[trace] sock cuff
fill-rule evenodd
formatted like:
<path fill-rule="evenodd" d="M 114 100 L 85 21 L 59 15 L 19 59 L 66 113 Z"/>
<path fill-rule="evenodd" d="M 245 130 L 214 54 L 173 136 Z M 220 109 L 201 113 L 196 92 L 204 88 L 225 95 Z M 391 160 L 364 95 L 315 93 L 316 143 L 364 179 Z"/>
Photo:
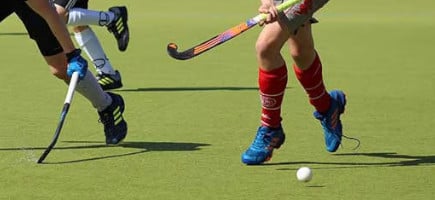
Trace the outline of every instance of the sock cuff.
<path fill-rule="evenodd" d="M 68 25 L 76 26 L 93 25 L 104 26 L 110 23 L 114 20 L 115 16 L 116 15 L 112 12 L 108 11 L 99 11 L 91 10 L 80 8 L 73 8 L 69 10 L 68 19 Z"/>

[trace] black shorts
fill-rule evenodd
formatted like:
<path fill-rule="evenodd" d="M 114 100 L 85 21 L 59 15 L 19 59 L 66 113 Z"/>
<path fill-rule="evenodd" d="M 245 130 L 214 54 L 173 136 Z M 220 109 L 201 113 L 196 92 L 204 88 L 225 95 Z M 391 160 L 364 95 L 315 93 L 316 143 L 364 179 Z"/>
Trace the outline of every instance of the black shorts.
<path fill-rule="evenodd" d="M 0 22 L 4 20 L 6 18 L 11 14 L 14 13 L 14 9 L 13 6 L 9 6 L 10 3 L 5 4 L 7 5 L 1 5 L 0 10 Z"/>
<path fill-rule="evenodd" d="M 35 40 L 40 51 L 43 56 L 51 56 L 63 52 L 63 50 L 61 46 L 52 32 L 45 20 L 30 8 L 24 1 L 10 0 L 1 0 L 2 4 L 0 8 L 0 21 L 1 21 L 14 12 L 18 16 L 25 26 L 29 35 L 31 39 Z"/>
<path fill-rule="evenodd" d="M 80 8 L 87 9 L 88 7 L 88 0 L 54 0 L 53 2 L 58 5 L 62 7 L 67 9 L 67 10 L 71 8 Z"/>

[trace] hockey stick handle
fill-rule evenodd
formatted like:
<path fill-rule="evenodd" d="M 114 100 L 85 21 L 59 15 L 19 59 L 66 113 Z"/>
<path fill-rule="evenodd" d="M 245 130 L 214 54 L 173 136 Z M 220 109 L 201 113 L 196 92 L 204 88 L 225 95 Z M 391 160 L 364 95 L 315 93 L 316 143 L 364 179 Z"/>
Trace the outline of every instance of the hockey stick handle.
<path fill-rule="evenodd" d="M 279 12 L 281 12 L 287 9 L 300 2 L 302 0 L 289 0 L 285 2 L 281 4 L 280 4 L 277 6 L 276 7 Z M 263 14 L 259 14 L 251 19 L 253 20 L 252 21 L 256 23 L 258 23 L 266 19 L 268 14 L 262 13 Z"/>
<path fill-rule="evenodd" d="M 71 77 L 67 93 L 65 100 L 65 104 L 66 103 L 70 104 L 72 100 L 75 89 L 78 82 L 79 74 L 78 72 L 74 72 Z"/>

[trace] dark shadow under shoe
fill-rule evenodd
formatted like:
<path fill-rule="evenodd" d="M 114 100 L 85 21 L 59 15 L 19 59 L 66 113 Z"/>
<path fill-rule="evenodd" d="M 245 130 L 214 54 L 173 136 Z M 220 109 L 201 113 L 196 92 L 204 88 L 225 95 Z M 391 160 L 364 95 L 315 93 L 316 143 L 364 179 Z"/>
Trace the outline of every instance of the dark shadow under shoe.
<path fill-rule="evenodd" d="M 113 7 L 109 8 L 109 11 L 115 14 L 115 17 L 112 22 L 107 25 L 107 29 L 112 33 L 117 41 L 119 51 L 124 51 L 126 50 L 129 43 L 129 30 L 127 22 L 128 21 L 128 17 L 127 8 L 124 6 L 115 6 L 117 7 Z"/>
<path fill-rule="evenodd" d="M 97 113 L 99 114 L 101 123 L 104 125 L 104 130 L 106 138 L 106 144 L 117 144 L 125 138 L 127 134 L 127 124 L 123 117 L 123 113 L 125 108 L 124 100 L 120 95 L 108 92 L 112 99 L 112 103 L 104 110 Z"/>
<path fill-rule="evenodd" d="M 108 90 L 121 88 L 123 85 L 121 80 L 121 76 L 118 70 L 116 70 L 115 73 L 116 74 L 97 73 L 96 78 L 99 84 L 103 90 Z"/>

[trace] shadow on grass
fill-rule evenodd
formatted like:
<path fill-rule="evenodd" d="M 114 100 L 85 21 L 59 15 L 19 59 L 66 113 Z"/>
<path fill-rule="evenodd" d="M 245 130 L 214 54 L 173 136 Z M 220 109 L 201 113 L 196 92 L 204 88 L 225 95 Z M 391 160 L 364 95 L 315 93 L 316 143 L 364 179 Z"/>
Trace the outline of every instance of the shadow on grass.
<path fill-rule="evenodd" d="M 131 152 L 127 153 L 104 156 L 76 160 L 56 162 L 52 162 L 44 161 L 43 165 L 44 164 L 63 164 L 83 162 L 90 161 L 106 159 L 119 157 L 130 156 L 139 154 L 147 152 L 158 151 L 193 151 L 200 150 L 200 147 L 206 146 L 210 146 L 210 144 L 194 143 L 170 142 L 137 142 L 135 141 L 123 142 L 117 145 L 107 145 L 103 142 L 91 141 L 62 141 L 62 143 L 79 144 L 74 146 L 56 147 L 52 151 L 61 150 L 88 149 L 107 148 L 120 148 L 139 149 L 139 151 Z M 46 149 L 46 147 L 19 147 L 15 148 L 0 148 L 0 151 L 19 151 L 40 150 L 42 151 Z"/>
<path fill-rule="evenodd" d="M 168 142 L 137 142 L 133 141 L 123 142 L 118 145 L 106 145 L 105 143 L 96 141 L 63 141 L 63 143 L 76 144 L 92 144 L 90 145 L 85 145 L 77 146 L 65 147 L 66 149 L 70 149 L 93 148 L 102 148 L 119 147 L 128 148 L 141 149 L 147 151 L 189 151 L 200 150 L 199 146 L 200 147 L 205 146 L 210 146 L 209 144 L 195 143 Z"/>
<path fill-rule="evenodd" d="M 29 34 L 26 32 L 0 32 L 0 36 L 26 36 Z M 75 34 L 71 33 L 69 34 L 72 36 Z"/>
<path fill-rule="evenodd" d="M 258 90 L 258 87 L 234 87 L 228 86 L 230 87 L 152 87 L 146 88 L 126 89 L 119 89 L 115 91 L 126 92 L 168 92 L 187 91 L 224 91 L 222 90 L 231 91 L 254 90 Z"/>
<path fill-rule="evenodd" d="M 352 168 L 375 167 L 401 167 L 412 166 L 427 165 L 431 165 L 435 164 L 435 155 L 423 156 L 417 156 L 398 154 L 394 152 L 383 152 L 379 153 L 353 153 L 333 154 L 333 156 L 342 157 L 354 157 L 358 156 L 376 158 L 388 159 L 388 161 L 372 162 L 316 162 L 306 161 L 267 163 L 258 166 L 288 165 L 297 165 L 297 166 L 310 164 L 317 165 L 336 165 L 336 167 L 330 167 L 333 168 Z M 296 170 L 299 168 L 281 168 L 277 170 Z M 318 167 L 318 169 L 325 169 L 325 167 Z"/>
<path fill-rule="evenodd" d="M 0 36 L 26 36 L 29 34 L 26 32 L 0 32 Z"/>

